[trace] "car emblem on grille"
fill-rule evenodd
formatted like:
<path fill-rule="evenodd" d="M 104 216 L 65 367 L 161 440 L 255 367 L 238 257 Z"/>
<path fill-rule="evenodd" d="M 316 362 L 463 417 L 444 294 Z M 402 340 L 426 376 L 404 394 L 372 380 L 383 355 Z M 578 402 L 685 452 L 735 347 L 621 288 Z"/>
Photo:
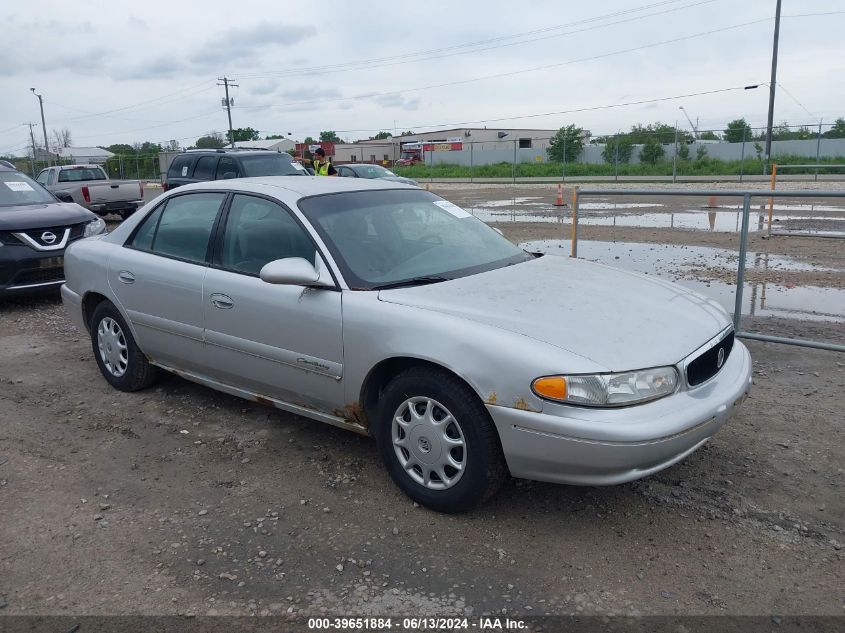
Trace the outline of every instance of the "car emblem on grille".
<path fill-rule="evenodd" d="M 717 369 L 721 369 L 724 363 L 725 359 L 725 348 L 719 348 L 717 356 L 717 361 L 716 363 Z"/>
<path fill-rule="evenodd" d="M 40 235 L 42 242 L 48 245 L 52 245 L 56 241 L 57 237 L 55 234 L 49 231 L 45 231 Z"/>

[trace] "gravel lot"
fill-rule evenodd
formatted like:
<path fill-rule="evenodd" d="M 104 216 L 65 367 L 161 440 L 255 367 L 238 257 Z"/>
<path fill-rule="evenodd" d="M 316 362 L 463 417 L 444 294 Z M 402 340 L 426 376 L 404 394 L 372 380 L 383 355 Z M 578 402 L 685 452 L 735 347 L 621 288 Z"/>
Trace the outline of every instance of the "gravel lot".
<path fill-rule="evenodd" d="M 299 417 L 220 394 L 171 375 L 148 391 L 130 394 L 113 391 L 99 375 L 87 336 L 72 327 L 55 295 L 0 301 L 0 608 L 6 614 L 483 614 L 790 614 L 845 615 L 845 496 L 844 355 L 751 342 L 756 387 L 736 417 L 705 447 L 680 464 L 646 480 L 612 488 L 565 487 L 514 480 L 491 502 L 469 515 L 443 516 L 415 506 L 392 485 L 370 440 Z"/>

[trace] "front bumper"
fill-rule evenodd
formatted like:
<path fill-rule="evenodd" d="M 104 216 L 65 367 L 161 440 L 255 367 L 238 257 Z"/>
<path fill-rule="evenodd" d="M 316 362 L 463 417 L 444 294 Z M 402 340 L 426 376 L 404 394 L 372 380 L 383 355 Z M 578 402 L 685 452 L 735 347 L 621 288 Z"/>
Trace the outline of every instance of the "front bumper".
<path fill-rule="evenodd" d="M 542 413 L 491 405 L 486 405 L 496 425 L 511 474 L 515 477 L 566 484 L 589 485 L 614 485 L 647 476 L 673 465 L 699 448 L 726 422 L 747 394 L 751 385 L 751 358 L 746 347 L 737 341 L 723 369 L 708 382 L 654 402 L 617 409 L 590 409 L 565 405 L 547 404 Z"/>
<path fill-rule="evenodd" d="M 54 251 L 37 251 L 27 246 L 14 244 L 5 244 L 0 247 L 0 294 L 9 294 L 21 292 L 32 292 L 58 286 L 64 283 L 63 258 L 64 250 Z"/>

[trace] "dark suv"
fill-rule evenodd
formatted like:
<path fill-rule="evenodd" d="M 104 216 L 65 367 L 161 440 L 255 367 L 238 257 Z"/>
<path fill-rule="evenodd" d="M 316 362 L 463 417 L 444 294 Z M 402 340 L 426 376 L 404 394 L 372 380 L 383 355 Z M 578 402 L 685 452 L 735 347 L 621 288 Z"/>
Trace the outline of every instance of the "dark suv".
<path fill-rule="evenodd" d="M 291 154 L 264 150 L 216 149 L 218 150 L 189 150 L 175 157 L 169 168 L 162 184 L 165 191 L 182 185 L 198 182 L 234 178 L 269 176 L 308 176 L 301 164 L 294 162 Z"/>

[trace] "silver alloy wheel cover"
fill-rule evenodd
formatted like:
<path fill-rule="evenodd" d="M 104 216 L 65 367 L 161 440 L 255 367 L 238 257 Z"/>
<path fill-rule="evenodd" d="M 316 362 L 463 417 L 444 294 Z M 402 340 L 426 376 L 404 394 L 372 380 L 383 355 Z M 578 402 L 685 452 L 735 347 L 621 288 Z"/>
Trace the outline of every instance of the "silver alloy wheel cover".
<path fill-rule="evenodd" d="M 124 334 L 118 322 L 110 317 L 106 317 L 100 320 L 97 330 L 97 341 L 102 363 L 112 376 L 119 378 L 124 375 L 128 366 L 128 348 Z"/>
<path fill-rule="evenodd" d="M 393 416 L 391 431 L 391 438 L 395 454 L 403 470 L 416 482 L 431 490 L 445 490 L 454 486 L 461 478 L 466 469 L 467 457 L 466 441 L 459 423 L 445 406 L 430 397 L 416 396 L 407 399 L 399 406 Z"/>

